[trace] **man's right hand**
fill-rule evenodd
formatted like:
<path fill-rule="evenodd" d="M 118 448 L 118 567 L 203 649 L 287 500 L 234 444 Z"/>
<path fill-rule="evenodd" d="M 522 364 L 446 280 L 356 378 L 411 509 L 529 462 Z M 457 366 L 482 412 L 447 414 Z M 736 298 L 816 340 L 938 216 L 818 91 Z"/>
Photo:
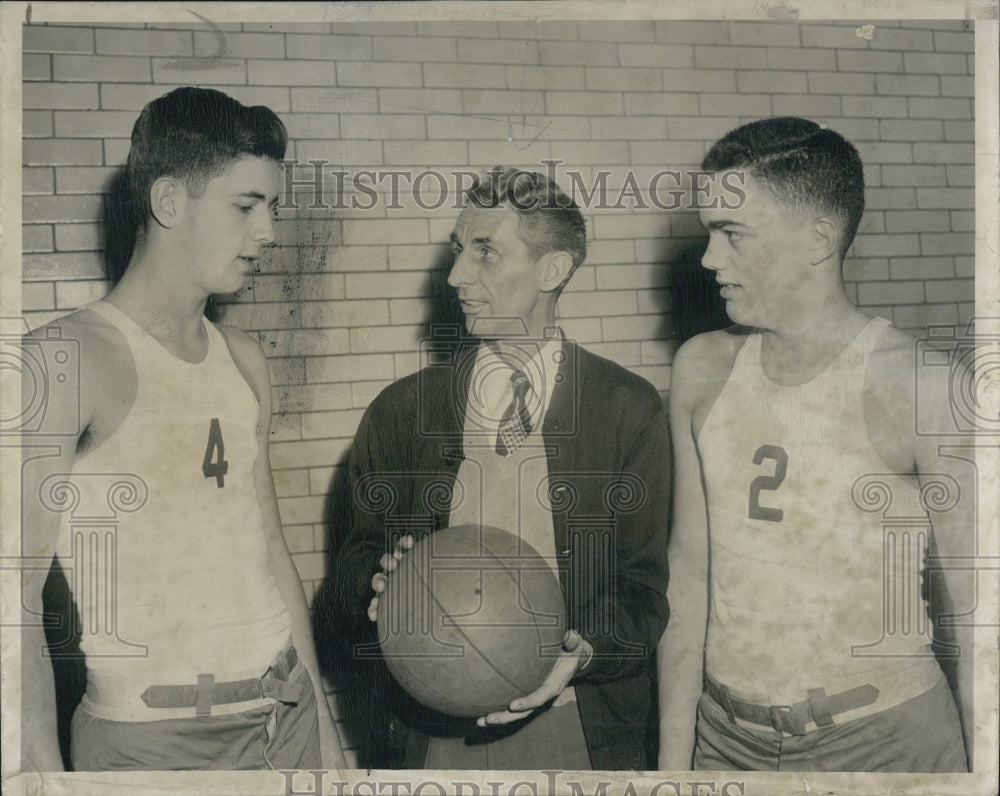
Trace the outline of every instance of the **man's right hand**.
<path fill-rule="evenodd" d="M 376 594 L 371 601 L 367 611 L 368 617 L 372 622 L 376 621 L 380 595 L 384 592 L 387 582 L 387 574 L 395 571 L 404 553 L 413 548 L 415 541 L 413 536 L 408 534 L 399 539 L 393 552 L 384 554 L 380 560 L 381 571 L 375 574 L 372 579 L 371 585 Z"/>

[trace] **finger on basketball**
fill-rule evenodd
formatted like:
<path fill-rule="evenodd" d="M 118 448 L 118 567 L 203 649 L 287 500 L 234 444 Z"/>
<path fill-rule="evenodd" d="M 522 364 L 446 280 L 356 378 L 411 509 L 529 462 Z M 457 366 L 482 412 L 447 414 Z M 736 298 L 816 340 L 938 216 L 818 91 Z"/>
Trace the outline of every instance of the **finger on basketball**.
<path fill-rule="evenodd" d="M 398 559 L 394 553 L 386 553 L 380 558 L 379 563 L 381 569 L 385 572 L 391 572 L 395 570 L 398 562 Z"/>
<path fill-rule="evenodd" d="M 413 536 L 408 534 L 408 535 L 401 537 L 397 542 L 392 554 L 392 559 L 397 562 L 402 558 L 403 554 L 411 549 L 414 545 L 414 540 Z"/>
<path fill-rule="evenodd" d="M 560 676 L 552 676 L 557 673 L 557 669 L 555 669 L 537 690 L 526 696 L 514 700 L 509 707 L 507 713 L 516 714 L 525 714 L 540 707 L 558 696 L 565 687 L 566 683 L 564 678 Z"/>
<path fill-rule="evenodd" d="M 477 719 L 477 725 L 482 727 L 502 725 L 514 722 L 522 719 L 530 715 L 533 711 L 529 710 L 514 712 L 508 710 L 489 714 L 487 716 Z"/>

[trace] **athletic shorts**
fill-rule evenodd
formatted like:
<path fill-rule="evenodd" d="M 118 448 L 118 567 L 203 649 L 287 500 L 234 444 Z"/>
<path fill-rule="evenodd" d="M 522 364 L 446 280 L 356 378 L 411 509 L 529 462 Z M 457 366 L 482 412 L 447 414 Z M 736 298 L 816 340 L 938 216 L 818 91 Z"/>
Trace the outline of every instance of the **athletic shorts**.
<path fill-rule="evenodd" d="M 321 769 L 317 703 L 311 679 L 300 659 L 288 675 L 288 682 L 304 684 L 299 703 L 276 703 L 235 714 L 135 722 L 114 721 L 96 717 L 79 706 L 75 712 L 71 727 L 71 758 L 75 771 L 166 770 L 214 770 Z"/>
<path fill-rule="evenodd" d="M 724 708 L 704 692 L 698 704 L 694 766 L 696 770 L 893 772 L 962 773 L 969 771 L 958 712 L 950 689 L 942 674 L 939 683 L 924 693 L 892 708 L 840 724 L 811 730 L 803 736 L 787 735 L 766 727 L 730 721 Z"/>

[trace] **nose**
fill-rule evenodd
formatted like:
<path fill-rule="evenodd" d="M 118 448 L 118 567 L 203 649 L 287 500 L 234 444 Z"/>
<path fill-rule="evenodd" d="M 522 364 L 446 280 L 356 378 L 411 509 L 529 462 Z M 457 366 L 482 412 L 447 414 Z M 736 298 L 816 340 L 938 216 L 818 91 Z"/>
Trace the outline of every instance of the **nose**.
<path fill-rule="evenodd" d="M 274 218 L 271 209 L 262 203 L 258 207 L 258 212 L 255 213 L 255 222 L 251 233 L 254 240 L 268 246 L 272 245 L 275 241 Z"/>
<path fill-rule="evenodd" d="M 453 264 L 448 276 L 447 281 L 451 287 L 456 288 L 464 284 L 470 284 L 472 281 L 472 272 L 468 264 L 468 259 L 464 252 L 461 252 L 455 256 Z"/>
<path fill-rule="evenodd" d="M 710 233 L 706 249 L 701 260 L 701 265 L 705 268 L 710 270 L 717 271 L 722 268 L 722 263 L 718 251 L 718 236 Z"/>

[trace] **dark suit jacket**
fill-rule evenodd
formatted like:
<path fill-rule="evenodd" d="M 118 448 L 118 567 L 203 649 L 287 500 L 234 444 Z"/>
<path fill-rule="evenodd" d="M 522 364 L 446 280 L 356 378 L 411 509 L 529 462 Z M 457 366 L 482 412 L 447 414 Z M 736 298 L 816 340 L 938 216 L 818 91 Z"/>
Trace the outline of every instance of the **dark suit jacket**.
<path fill-rule="evenodd" d="M 643 737 L 651 714 L 656 712 L 652 658 L 667 621 L 667 550 L 670 507 L 670 456 L 668 426 L 660 397 L 651 384 L 617 365 L 568 342 L 542 430 L 547 456 L 555 542 L 569 626 L 579 631 L 594 647 L 594 659 L 573 679 L 592 764 L 598 771 L 647 768 Z M 451 491 L 462 457 L 464 411 L 476 347 L 470 345 L 440 365 L 432 365 L 387 387 L 371 404 L 359 427 L 348 465 L 352 499 L 350 528 L 341 546 L 330 585 L 348 626 L 368 623 L 365 612 L 373 594 L 369 584 L 381 558 L 405 532 L 418 536 L 447 526 Z"/>

